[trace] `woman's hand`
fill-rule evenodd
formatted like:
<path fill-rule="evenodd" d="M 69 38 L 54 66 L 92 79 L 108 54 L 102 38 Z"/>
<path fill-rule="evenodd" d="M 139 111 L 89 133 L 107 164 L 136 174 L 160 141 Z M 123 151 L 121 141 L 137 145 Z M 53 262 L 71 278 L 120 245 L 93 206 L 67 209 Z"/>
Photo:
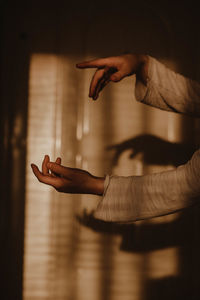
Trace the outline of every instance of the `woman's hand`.
<path fill-rule="evenodd" d="M 126 55 L 117 56 L 113 57 L 103 58 L 93 60 L 80 63 L 76 65 L 78 68 L 97 68 L 91 81 L 89 93 L 89 97 L 93 98 L 94 101 L 99 97 L 99 93 L 110 81 L 117 82 L 127 76 L 134 74 L 138 75 L 140 80 L 146 83 L 147 74 L 148 70 L 148 56 L 144 55 L 136 54 L 124 54 Z"/>
<path fill-rule="evenodd" d="M 39 181 L 46 184 L 50 185 L 60 192 L 68 193 L 87 194 L 91 194 L 102 195 L 104 190 L 104 177 L 96 177 L 92 175 L 88 172 L 84 170 L 73 168 L 65 167 L 61 165 L 61 158 L 57 158 L 56 162 L 50 162 L 49 156 L 45 155 L 42 165 L 42 169 L 41 172 L 35 164 L 31 164 L 33 172 Z"/>

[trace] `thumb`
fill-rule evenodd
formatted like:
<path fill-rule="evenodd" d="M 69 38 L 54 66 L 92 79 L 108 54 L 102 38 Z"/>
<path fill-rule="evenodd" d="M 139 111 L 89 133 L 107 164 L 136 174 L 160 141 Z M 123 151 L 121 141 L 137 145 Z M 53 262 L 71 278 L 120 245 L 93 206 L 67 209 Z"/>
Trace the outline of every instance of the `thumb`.
<path fill-rule="evenodd" d="M 122 72 L 118 71 L 119 72 L 116 72 L 110 76 L 110 80 L 114 82 L 118 82 L 119 81 L 123 78 L 124 78 L 124 74 Z"/>

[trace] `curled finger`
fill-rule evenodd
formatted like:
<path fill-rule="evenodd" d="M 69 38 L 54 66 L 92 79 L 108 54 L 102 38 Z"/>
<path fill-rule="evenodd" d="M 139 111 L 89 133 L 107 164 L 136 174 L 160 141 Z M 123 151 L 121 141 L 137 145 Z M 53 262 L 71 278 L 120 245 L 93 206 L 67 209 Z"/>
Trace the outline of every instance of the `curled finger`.
<path fill-rule="evenodd" d="M 51 170 L 51 175 L 54 177 L 62 177 L 60 175 L 55 172 Z M 59 157 L 58 156 L 55 162 L 56 164 L 61 165 L 61 158 Z"/>
<path fill-rule="evenodd" d="M 61 163 L 61 158 L 59 157 L 58 156 L 55 162 L 60 165 Z"/>
<path fill-rule="evenodd" d="M 93 100 L 96 100 L 98 98 L 99 94 L 103 89 L 110 81 L 109 79 L 105 80 L 107 79 L 102 79 L 98 84 L 95 91 L 93 96 Z"/>
<path fill-rule="evenodd" d="M 92 97 L 93 99 L 96 90 L 99 84 L 103 78 L 104 74 L 104 69 L 98 69 L 94 74 L 92 79 L 91 82 L 89 92 L 89 97 Z"/>
<path fill-rule="evenodd" d="M 50 159 L 48 155 L 45 155 L 42 163 L 42 173 L 45 175 L 49 175 L 49 171 L 47 167 L 47 163 L 51 160 Z"/>
<path fill-rule="evenodd" d="M 44 175 L 35 164 L 31 164 L 31 167 L 34 174 L 37 177 L 38 181 L 39 181 L 48 185 L 50 185 L 54 187 L 56 187 L 58 184 L 58 178 L 55 178 L 48 175 Z"/>
<path fill-rule="evenodd" d="M 102 77 L 100 79 L 96 85 L 95 91 L 94 91 L 93 95 L 93 99 L 96 100 L 98 98 L 99 94 L 103 88 L 112 80 L 110 79 L 113 74 L 117 72 L 117 69 L 112 67 L 110 68 L 108 67 L 104 69 L 104 73 Z"/>

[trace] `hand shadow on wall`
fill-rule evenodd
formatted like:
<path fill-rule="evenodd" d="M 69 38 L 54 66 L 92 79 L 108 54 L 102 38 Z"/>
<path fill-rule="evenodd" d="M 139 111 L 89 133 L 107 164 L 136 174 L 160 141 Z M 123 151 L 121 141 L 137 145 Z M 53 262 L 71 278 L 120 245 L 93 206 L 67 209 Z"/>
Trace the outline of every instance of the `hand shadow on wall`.
<path fill-rule="evenodd" d="M 113 235 L 120 235 L 122 238 L 120 250 L 130 252 L 147 254 L 152 251 L 173 247 L 178 247 L 179 251 L 177 260 L 178 270 L 177 275 L 170 276 L 159 278 L 145 278 L 145 284 L 142 299 L 149 300 L 173 300 L 177 299 L 188 300 L 194 300 L 198 299 L 200 292 L 200 281 L 199 277 L 200 259 L 200 238 L 197 239 L 200 228 L 200 206 L 195 206 L 177 214 L 177 218 L 170 222 L 154 223 L 141 222 L 138 227 L 137 222 L 130 224 L 121 224 L 101 221 L 94 218 L 92 214 L 87 214 L 85 211 L 82 216 L 77 217 L 79 222 L 83 225 L 90 228 L 94 231 L 104 233 L 104 236 Z M 128 149 L 131 149 L 130 159 L 134 158 L 139 153 L 143 153 L 144 162 L 150 164 L 156 164 L 165 165 L 172 164 L 175 166 L 185 163 L 192 155 L 195 150 L 194 145 L 182 143 L 171 143 L 151 135 L 142 135 L 118 144 L 108 147 L 109 150 L 114 150 L 113 166 L 117 164 L 122 153 Z M 106 249 L 105 253 L 109 256 L 109 246 L 105 245 Z M 145 273 L 145 264 L 144 266 L 144 275 Z"/>
<path fill-rule="evenodd" d="M 112 162 L 112 166 L 116 166 L 123 152 L 127 150 L 131 150 L 130 159 L 134 159 L 136 155 L 140 153 L 143 154 L 143 162 L 146 164 L 167 165 L 171 165 L 176 166 L 183 164 L 190 158 L 196 149 L 196 148 L 193 144 L 185 143 L 172 143 L 168 141 L 150 134 L 145 134 L 143 135 L 139 135 L 133 138 L 120 143 L 108 146 L 106 150 L 110 150 L 114 151 Z"/>

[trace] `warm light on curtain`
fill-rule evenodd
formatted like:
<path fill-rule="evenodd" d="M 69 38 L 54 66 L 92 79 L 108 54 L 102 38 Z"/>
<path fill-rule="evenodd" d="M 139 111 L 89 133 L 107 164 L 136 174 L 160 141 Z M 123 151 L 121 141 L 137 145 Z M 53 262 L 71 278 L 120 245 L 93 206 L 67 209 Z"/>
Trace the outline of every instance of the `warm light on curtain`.
<path fill-rule="evenodd" d="M 54 254 L 52 248 L 52 231 L 53 225 L 52 221 L 53 205 L 52 190 L 47 186 L 38 184 L 33 175 L 29 163 L 34 162 L 40 165 L 45 154 L 49 154 L 53 159 L 56 149 L 56 130 L 57 126 L 60 122 L 57 115 L 58 61 L 57 57 L 53 55 L 32 55 L 30 64 L 29 87 L 28 129 L 27 152 L 27 168 L 26 191 L 25 235 L 24 275 L 24 299 L 47 299 L 51 294 L 51 284 L 54 266 L 53 265 Z"/>
<path fill-rule="evenodd" d="M 84 209 L 91 213 L 100 198 L 86 195 L 82 196 L 59 194 L 52 189 L 39 183 L 33 175 L 30 169 L 30 162 L 41 164 L 44 154 L 49 154 L 53 160 L 58 155 L 62 157 L 64 165 L 73 166 L 84 168 L 97 175 L 103 176 L 106 172 L 124 175 L 140 175 L 146 170 L 150 171 L 164 167 L 158 166 L 145 167 L 141 153 L 131 160 L 129 156 L 131 148 L 125 148 L 116 164 L 112 164 L 113 150 L 106 150 L 109 146 L 120 143 L 142 134 L 150 134 L 166 137 L 169 131 L 169 114 L 149 108 L 137 103 L 134 98 L 134 79 L 130 77 L 117 85 L 111 84 L 106 88 L 99 101 L 95 102 L 88 100 L 87 93 L 92 71 L 82 71 L 74 69 L 74 63 L 80 59 L 72 56 L 60 56 L 40 54 L 35 54 L 31 57 L 29 88 L 28 150 L 27 161 L 26 204 L 24 273 L 24 300 L 54 299 L 59 300 L 106 300 L 140 300 L 145 299 L 145 289 L 148 282 L 178 275 L 178 248 L 172 245 L 163 248 L 145 249 L 143 238 L 143 230 L 148 224 L 154 226 L 172 222 L 176 216 L 170 216 L 152 221 L 138 222 L 131 227 L 120 229 L 112 225 L 90 225 L 84 222 Z"/>

